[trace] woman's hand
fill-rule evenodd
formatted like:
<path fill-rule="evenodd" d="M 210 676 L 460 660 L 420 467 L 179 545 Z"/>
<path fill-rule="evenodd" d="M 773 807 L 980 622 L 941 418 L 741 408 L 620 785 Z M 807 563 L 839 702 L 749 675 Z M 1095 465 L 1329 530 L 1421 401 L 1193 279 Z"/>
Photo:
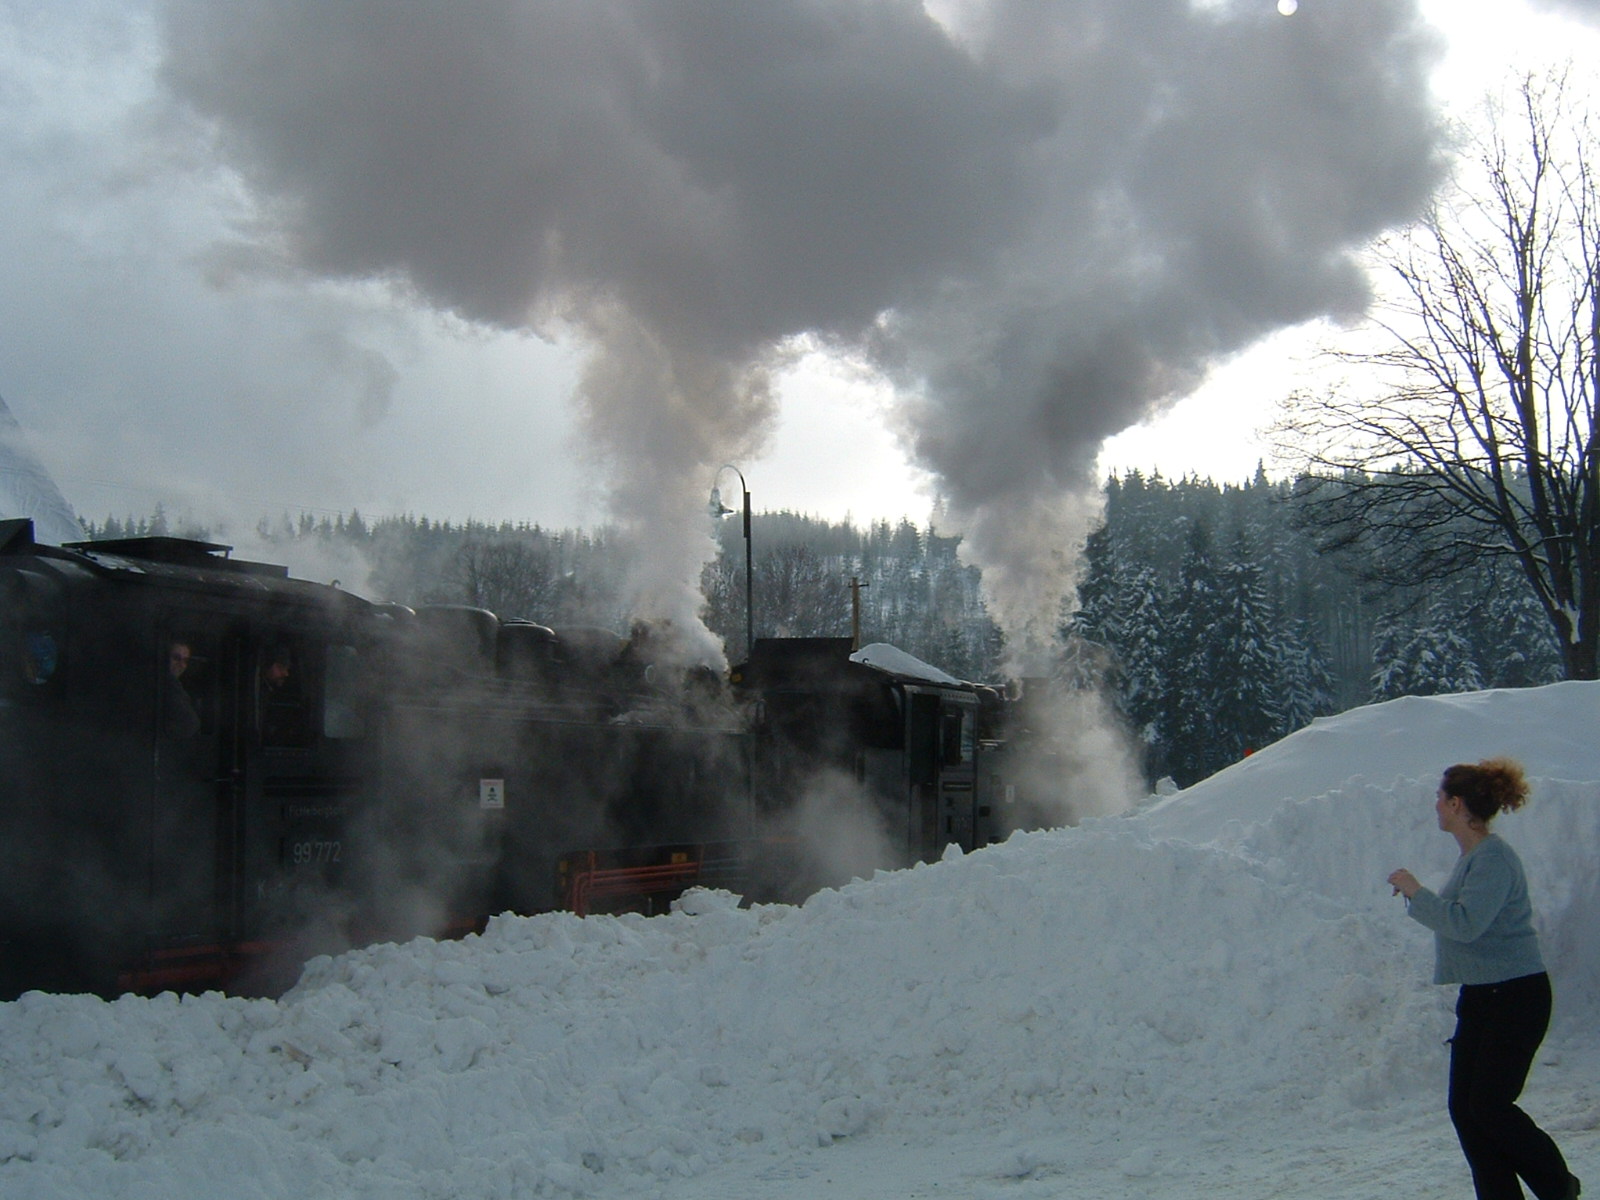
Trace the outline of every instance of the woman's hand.
<path fill-rule="evenodd" d="M 1421 888 L 1421 884 L 1409 870 L 1400 869 L 1393 872 L 1388 876 L 1387 880 L 1394 890 L 1395 895 L 1404 895 L 1409 901 Z"/>

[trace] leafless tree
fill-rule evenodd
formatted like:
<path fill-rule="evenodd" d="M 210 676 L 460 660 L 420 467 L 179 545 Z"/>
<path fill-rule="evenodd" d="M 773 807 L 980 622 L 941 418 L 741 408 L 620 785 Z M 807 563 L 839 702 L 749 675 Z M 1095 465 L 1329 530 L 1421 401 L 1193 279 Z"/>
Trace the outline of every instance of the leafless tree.
<path fill-rule="evenodd" d="M 850 605 L 846 571 L 838 564 L 802 545 L 781 545 L 758 555 L 756 565 L 757 632 L 766 629 L 791 637 L 848 636 L 850 631 Z"/>
<path fill-rule="evenodd" d="M 1423 583 L 1482 569 L 1494 557 L 1517 562 L 1560 641 L 1567 678 L 1595 679 L 1600 635 L 1600 471 L 1594 426 L 1600 382 L 1600 199 L 1593 125 L 1558 78 L 1528 78 L 1469 144 L 1456 185 L 1422 222 L 1381 250 L 1389 286 L 1380 306 L 1378 347 L 1340 354 L 1362 386 L 1291 399 L 1284 427 L 1308 459 L 1316 520 L 1331 545 L 1367 539 L 1386 547 L 1388 582 Z"/>
<path fill-rule="evenodd" d="M 553 583 L 551 565 L 546 556 L 520 541 L 505 539 L 485 539 L 465 542 L 457 552 L 453 566 L 453 589 L 462 602 L 487 608 L 503 617 L 523 616 L 547 619 Z"/>

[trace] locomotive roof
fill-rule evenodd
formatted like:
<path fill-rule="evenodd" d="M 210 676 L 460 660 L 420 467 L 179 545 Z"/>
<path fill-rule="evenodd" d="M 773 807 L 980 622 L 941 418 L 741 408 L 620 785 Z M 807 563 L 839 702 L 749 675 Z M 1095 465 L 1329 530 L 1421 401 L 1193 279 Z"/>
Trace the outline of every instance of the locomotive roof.
<path fill-rule="evenodd" d="M 850 655 L 850 661 L 876 669 L 906 681 L 938 684 L 943 686 L 964 687 L 972 686 L 938 668 L 892 645 L 885 643 L 870 643 Z"/>
<path fill-rule="evenodd" d="M 60 547 L 34 543 L 31 520 L 0 521 L 0 558 L 30 559 L 34 567 L 63 579 L 78 571 L 101 577 L 140 578 L 154 584 L 183 589 L 207 590 L 221 593 L 274 594 L 310 600 L 340 597 L 335 603 L 365 605 L 369 602 L 336 588 L 306 580 L 290 579 L 287 566 L 231 558 L 231 546 L 197 540 L 162 536 L 69 543 Z"/>
<path fill-rule="evenodd" d="M 143 536 L 139 537 L 65 543 L 63 548 L 77 551 L 96 557 L 107 555 L 153 563 L 236 571 L 284 578 L 288 576 L 288 567 L 231 558 L 232 545 L 168 536 Z"/>

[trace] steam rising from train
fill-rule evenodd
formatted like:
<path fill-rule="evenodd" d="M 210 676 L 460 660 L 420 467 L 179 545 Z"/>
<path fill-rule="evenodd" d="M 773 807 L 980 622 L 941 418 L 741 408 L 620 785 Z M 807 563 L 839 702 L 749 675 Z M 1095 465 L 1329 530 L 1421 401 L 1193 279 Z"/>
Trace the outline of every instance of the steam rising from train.
<path fill-rule="evenodd" d="M 1425 88 L 1431 49 L 1412 1 L 1320 0 L 1287 22 L 1258 0 L 948 0 L 604 1 L 508 0 L 443 9 L 361 0 L 331 6 L 315 0 L 174 1 L 167 10 L 165 78 L 175 99 L 203 119 L 260 202 L 251 254 L 329 277 L 391 280 L 426 303 L 478 322 L 582 340 L 591 350 L 578 395 L 591 448 L 611 476 L 614 517 L 651 551 L 637 611 L 695 628 L 698 570 L 713 546 L 694 521 L 715 465 L 757 454 L 774 421 L 773 374 L 802 337 L 865 363 L 897 383 L 905 442 L 937 481 L 945 512 L 979 566 L 1021 673 L 1051 641 L 1083 536 L 1095 516 L 1093 465 L 1100 442 L 1192 388 L 1212 362 L 1285 325 L 1359 311 L 1367 292 L 1353 255 L 1373 234 L 1418 212 L 1437 176 L 1438 133 Z"/>

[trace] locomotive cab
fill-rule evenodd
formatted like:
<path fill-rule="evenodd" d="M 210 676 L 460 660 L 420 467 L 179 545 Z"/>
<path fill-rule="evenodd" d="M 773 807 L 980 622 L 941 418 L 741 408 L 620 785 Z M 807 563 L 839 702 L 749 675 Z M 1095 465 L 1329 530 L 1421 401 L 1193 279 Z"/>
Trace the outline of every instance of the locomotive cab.
<path fill-rule="evenodd" d="M 335 945 L 342 933 L 311 926 L 349 865 L 351 824 L 361 801 L 366 720 L 363 667 L 368 605 L 353 596 L 291 579 L 282 567 L 231 559 L 225 546 L 171 537 L 35 546 L 27 521 L 0 523 L 0 870 L 8 880 L 0 899 L 0 995 L 26 987 L 75 988 L 102 992 L 232 984 L 250 989 L 249 972 L 268 971 L 276 954 L 299 961 L 310 941 Z"/>
<path fill-rule="evenodd" d="M 817 867 L 816 877 L 801 883 L 798 890 L 839 883 L 876 866 L 903 866 L 935 859 L 952 843 L 967 851 L 990 840 L 989 801 L 979 796 L 979 689 L 885 644 L 854 650 L 851 638 L 758 639 L 748 662 L 735 669 L 735 683 L 760 700 L 761 720 L 757 790 L 774 825 L 804 826 L 816 804 L 825 804 L 834 829 L 850 823 L 867 826 L 876 840 L 856 857 L 819 847 L 807 853 Z"/>

